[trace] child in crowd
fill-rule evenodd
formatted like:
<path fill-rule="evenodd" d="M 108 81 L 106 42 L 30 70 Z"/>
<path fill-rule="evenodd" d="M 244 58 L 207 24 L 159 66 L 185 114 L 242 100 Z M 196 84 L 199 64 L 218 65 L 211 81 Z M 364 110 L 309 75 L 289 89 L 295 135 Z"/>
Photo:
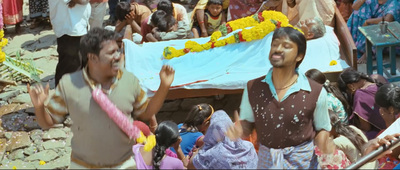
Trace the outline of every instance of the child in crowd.
<path fill-rule="evenodd" d="M 336 86 L 332 85 L 322 72 L 316 69 L 309 69 L 305 74 L 307 77 L 315 81 L 320 84 L 322 84 L 325 89 L 328 93 L 327 92 L 328 109 L 333 111 L 333 112 L 337 114 L 341 122 L 346 123 L 348 123 L 347 112 L 349 112 L 350 108 L 350 106 L 341 92 Z"/>
<path fill-rule="evenodd" d="M 189 31 L 188 26 L 185 22 L 181 21 L 178 21 L 170 14 L 162 10 L 157 10 L 156 12 L 152 14 L 151 19 L 151 23 L 156 27 L 154 28 L 153 28 L 152 32 L 146 35 L 146 39 L 151 42 L 163 41 L 177 39 L 181 39 L 190 38 L 191 34 L 190 29 Z"/>
<path fill-rule="evenodd" d="M 219 25 L 225 24 L 226 22 L 226 18 L 225 14 L 222 9 L 223 4 L 223 0 L 208 0 L 206 8 L 204 15 L 204 20 L 203 22 L 199 22 L 196 20 L 193 25 L 192 31 L 195 38 L 199 38 L 201 33 L 206 32 L 207 32 L 208 37 L 209 36 L 221 26 Z"/>
<path fill-rule="evenodd" d="M 203 135 L 207 130 L 208 127 L 210 123 L 211 116 L 214 112 L 214 110 L 212 106 L 208 104 L 203 103 L 193 106 L 189 113 L 184 122 L 178 125 L 179 130 L 182 141 L 180 145 L 183 153 L 186 156 L 191 152 L 193 148 L 197 148 L 201 147 L 204 143 L 203 141 L 204 135 Z"/>
<path fill-rule="evenodd" d="M 164 121 L 159 124 L 155 132 L 156 140 L 156 145 L 153 149 L 153 151 L 147 152 L 144 149 L 142 144 L 138 144 L 133 146 L 133 150 L 135 157 L 136 164 L 138 169 L 185 169 L 183 162 L 180 160 L 166 155 L 166 149 L 170 147 L 174 147 L 174 148 L 178 149 L 181 141 L 178 130 L 177 126 L 174 122 L 170 121 Z"/>
<path fill-rule="evenodd" d="M 141 33 L 141 23 L 152 14 L 149 8 L 144 5 L 141 5 L 135 2 L 130 2 L 132 3 L 126 2 L 119 2 L 116 7 L 116 18 L 118 22 L 115 29 L 116 32 L 120 32 L 126 25 L 130 25 L 132 28 L 133 33 Z"/>

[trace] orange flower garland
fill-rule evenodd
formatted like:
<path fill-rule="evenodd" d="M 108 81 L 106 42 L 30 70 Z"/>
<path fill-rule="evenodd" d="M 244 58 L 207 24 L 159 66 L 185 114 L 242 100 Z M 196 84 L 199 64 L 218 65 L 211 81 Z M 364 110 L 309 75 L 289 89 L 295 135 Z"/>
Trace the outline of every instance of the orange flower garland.
<path fill-rule="evenodd" d="M 225 24 L 220 26 L 219 30 L 214 32 L 211 36 L 209 42 L 202 44 L 190 40 L 185 43 L 185 48 L 180 50 L 176 50 L 175 48 L 169 46 L 164 48 L 163 56 L 167 59 L 171 59 L 175 57 L 179 57 L 187 53 L 192 52 L 199 52 L 217 47 L 225 46 L 225 45 L 262 39 L 268 34 L 273 31 L 277 28 L 282 27 L 291 27 L 303 33 L 301 30 L 289 24 L 289 20 L 285 15 L 280 12 L 274 11 L 263 11 L 254 15 L 231 21 Z M 238 29 L 242 29 L 242 30 L 226 38 L 219 40 L 221 37 L 226 35 Z M 251 29 L 244 29 L 248 27 L 252 27 Z"/>

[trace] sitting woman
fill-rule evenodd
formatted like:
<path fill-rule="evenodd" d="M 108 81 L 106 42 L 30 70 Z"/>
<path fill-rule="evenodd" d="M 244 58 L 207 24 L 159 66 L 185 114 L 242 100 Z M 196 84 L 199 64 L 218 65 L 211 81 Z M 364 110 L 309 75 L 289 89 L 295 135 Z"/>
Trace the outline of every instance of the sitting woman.
<path fill-rule="evenodd" d="M 174 122 L 168 121 L 164 121 L 159 124 L 155 132 L 156 140 L 156 145 L 151 152 L 147 152 L 144 150 L 144 146 L 140 144 L 133 145 L 133 152 L 135 156 L 136 165 L 138 169 L 185 169 L 183 162 L 177 158 L 169 157 L 166 153 L 167 148 L 171 147 L 178 148 L 181 141 L 178 130 L 177 126 Z"/>
<path fill-rule="evenodd" d="M 365 46 L 365 41 L 366 41 L 365 37 L 358 29 L 358 27 L 377 24 L 383 20 L 390 22 L 395 21 L 400 19 L 400 8 L 398 0 L 355 0 L 352 6 L 354 10 L 349 19 L 347 23 L 349 29 L 354 41 L 357 48 L 358 56 L 359 58 L 358 63 L 366 63 Z"/>
<path fill-rule="evenodd" d="M 369 140 L 375 138 L 379 131 L 386 128 L 385 122 L 379 113 L 379 106 L 375 102 L 375 94 L 381 84 L 367 75 L 363 73 L 357 71 L 352 68 L 347 68 L 340 74 L 338 80 L 338 84 L 339 88 L 346 99 L 352 106 L 352 113 L 349 118 L 350 123 L 361 129 L 366 135 Z"/>
<path fill-rule="evenodd" d="M 334 112 L 338 117 L 340 121 L 344 123 L 348 123 L 348 118 L 347 113 L 350 109 L 349 105 L 345 98 L 338 88 L 330 83 L 323 73 L 316 69 L 309 69 L 305 74 L 307 77 L 323 85 L 323 86 L 328 93 L 327 92 L 328 109 Z"/>
<path fill-rule="evenodd" d="M 334 113 L 329 111 L 330 115 L 331 123 L 332 127 L 331 134 L 333 138 L 333 141 L 337 149 L 338 149 L 344 152 L 344 153 L 351 163 L 354 163 L 359 160 L 363 156 L 362 151 L 363 151 L 363 147 L 368 141 L 367 137 L 365 136 L 361 130 L 356 127 L 352 125 L 348 125 L 342 122 L 338 116 Z M 362 166 L 361 169 L 376 169 L 378 165 L 377 161 L 373 161 Z"/>
<path fill-rule="evenodd" d="M 257 168 L 258 157 L 252 143 L 240 139 L 233 141 L 226 137 L 227 128 L 233 125 L 233 123 L 229 116 L 224 111 L 220 110 L 211 115 L 211 122 L 209 127 L 205 135 L 204 140 L 204 145 L 198 151 L 194 153 L 189 162 L 188 168 L 191 169 L 253 169 Z"/>
<path fill-rule="evenodd" d="M 380 113 L 382 117 L 385 121 L 387 127 L 389 127 L 392 123 L 396 121 L 400 114 L 400 87 L 399 87 L 394 84 L 390 83 L 388 84 L 382 85 L 377 92 L 375 96 L 375 100 L 376 102 L 380 107 Z M 396 165 L 400 165 L 400 147 L 398 148 L 393 150 L 392 154 L 387 155 L 379 160 L 380 167 L 378 168 L 387 169 L 393 169 Z"/>

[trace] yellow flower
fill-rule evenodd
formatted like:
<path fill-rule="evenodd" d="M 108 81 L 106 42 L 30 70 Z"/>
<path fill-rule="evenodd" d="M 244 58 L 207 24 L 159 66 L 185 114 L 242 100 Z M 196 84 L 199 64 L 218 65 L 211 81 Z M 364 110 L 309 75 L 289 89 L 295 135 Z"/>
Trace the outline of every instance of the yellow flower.
<path fill-rule="evenodd" d="M 146 144 L 144 146 L 144 151 L 149 152 L 153 149 L 156 144 L 156 140 L 155 135 L 150 135 L 147 137 Z"/>
<path fill-rule="evenodd" d="M 4 62 L 6 57 L 5 53 L 1 51 L 0 52 L 0 63 Z M 9 154 L 9 152 L 6 153 Z"/>
<path fill-rule="evenodd" d="M 4 36 L 4 30 L 2 30 L 4 29 L 0 30 L 0 38 L 3 38 Z"/>
<path fill-rule="evenodd" d="M 12 169 L 15 170 L 17 169 L 16 166 L 13 166 Z"/>
<path fill-rule="evenodd" d="M 337 65 L 337 61 L 336 60 L 332 60 L 329 64 L 331 66 Z"/>
<path fill-rule="evenodd" d="M 221 31 L 216 31 L 211 35 L 210 40 L 212 42 L 216 42 L 222 35 Z"/>
<path fill-rule="evenodd" d="M 0 44 L 0 48 L 4 47 L 5 46 L 8 44 L 8 39 L 6 38 L 1 38 Z"/>
<path fill-rule="evenodd" d="M 140 132 L 140 136 L 136 139 L 137 143 L 145 143 L 146 142 L 146 138 L 142 132 Z"/>
<path fill-rule="evenodd" d="M 39 165 L 45 165 L 47 163 L 44 161 L 42 159 L 39 163 Z"/>

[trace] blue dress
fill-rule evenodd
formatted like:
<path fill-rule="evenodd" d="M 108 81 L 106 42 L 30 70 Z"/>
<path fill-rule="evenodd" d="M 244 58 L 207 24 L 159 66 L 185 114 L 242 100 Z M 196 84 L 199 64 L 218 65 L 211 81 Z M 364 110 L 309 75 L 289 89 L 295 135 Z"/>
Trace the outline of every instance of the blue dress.
<path fill-rule="evenodd" d="M 191 152 L 193 148 L 196 144 L 197 140 L 204 135 L 200 132 L 192 132 L 186 131 L 181 128 L 183 124 L 182 123 L 178 125 L 178 127 L 180 130 L 180 135 L 182 139 L 181 143 L 180 144 L 182 150 L 185 156 L 186 156 Z M 175 152 L 176 154 L 176 152 L 171 146 L 171 151 Z"/>

